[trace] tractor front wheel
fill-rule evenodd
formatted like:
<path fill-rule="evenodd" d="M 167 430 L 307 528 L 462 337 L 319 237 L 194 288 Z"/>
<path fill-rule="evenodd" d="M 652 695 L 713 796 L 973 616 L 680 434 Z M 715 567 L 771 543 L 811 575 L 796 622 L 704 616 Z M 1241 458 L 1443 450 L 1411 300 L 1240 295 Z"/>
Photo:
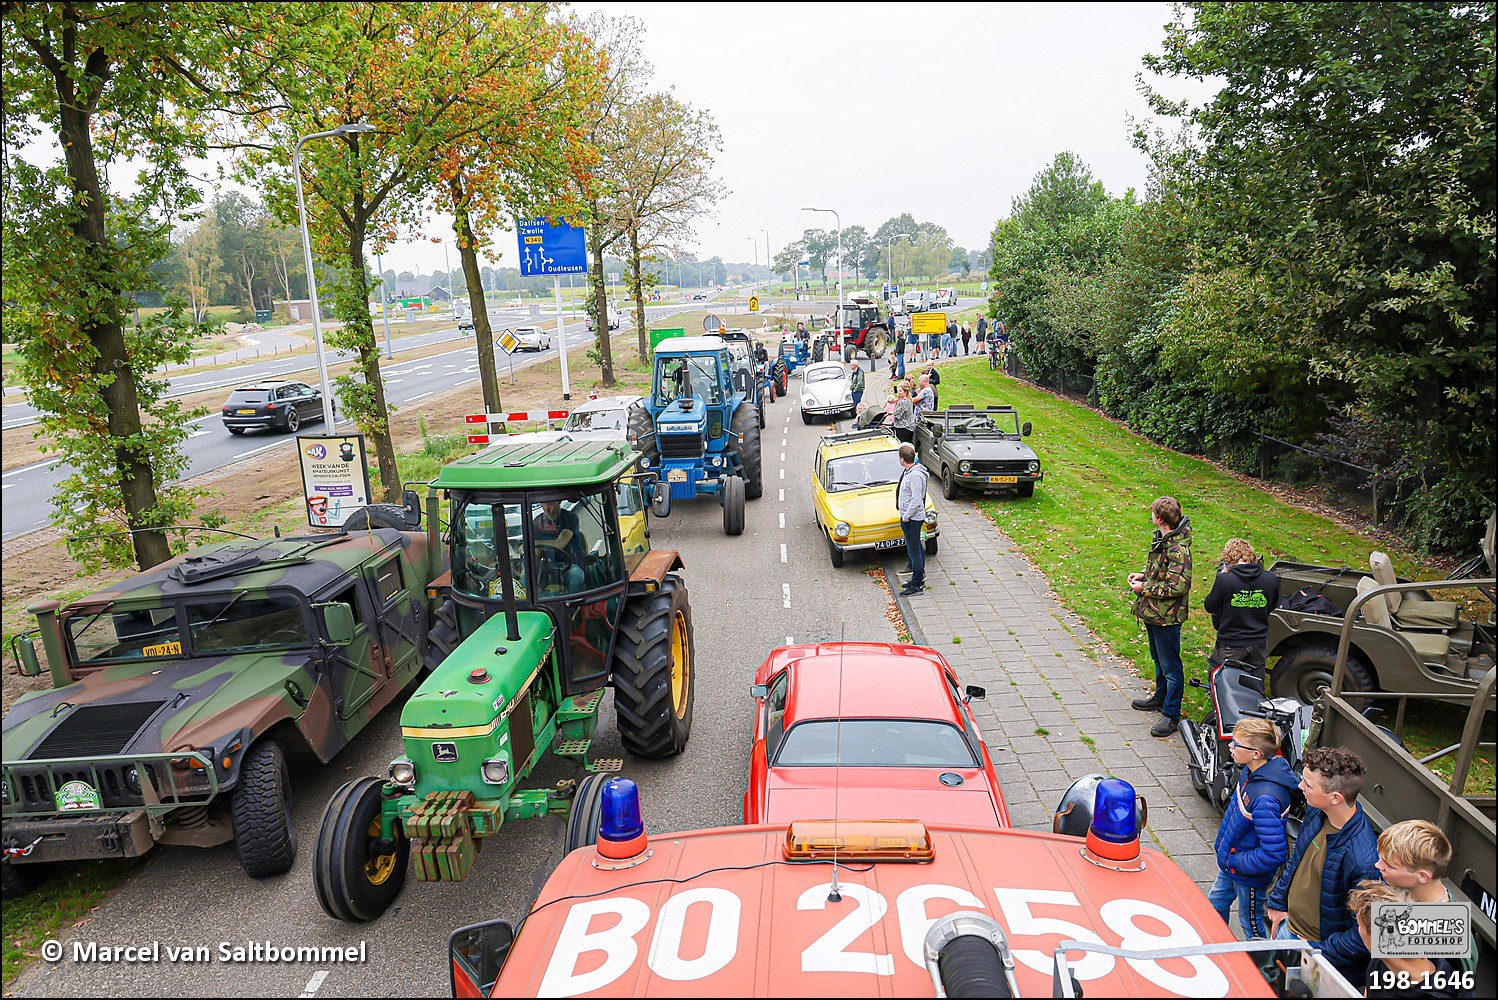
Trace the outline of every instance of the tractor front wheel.
<path fill-rule="evenodd" d="M 624 748 L 636 756 L 662 758 L 681 753 L 688 740 L 692 718 L 695 660 L 690 604 L 686 584 L 676 575 L 668 575 L 656 592 L 631 596 L 624 608 L 615 645 L 612 671 L 618 727 Z"/>
<path fill-rule="evenodd" d="M 336 919 L 352 923 L 368 922 L 381 916 L 399 895 L 407 876 L 410 842 L 397 824 L 394 841 L 382 841 L 383 781 L 372 776 L 346 783 L 331 798 L 322 818 L 317 842 L 314 878 L 317 899 L 325 912 Z"/>
<path fill-rule="evenodd" d="M 601 797 L 604 786 L 614 775 L 599 773 L 587 775 L 578 785 L 569 815 L 566 836 L 566 852 L 570 853 L 578 848 L 596 845 L 601 821 Z"/>
<path fill-rule="evenodd" d="M 746 485 L 743 478 L 736 476 L 729 476 L 724 479 L 722 492 L 725 534 L 735 536 L 742 534 L 745 522 L 744 510 L 746 495 Z"/>

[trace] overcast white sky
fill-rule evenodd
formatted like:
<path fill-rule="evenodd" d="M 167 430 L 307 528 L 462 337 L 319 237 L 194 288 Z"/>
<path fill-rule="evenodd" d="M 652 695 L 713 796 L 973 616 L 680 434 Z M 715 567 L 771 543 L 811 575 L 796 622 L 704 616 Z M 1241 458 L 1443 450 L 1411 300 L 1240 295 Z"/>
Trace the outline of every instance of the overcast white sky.
<path fill-rule="evenodd" d="M 765 259 L 765 232 L 772 254 L 810 227 L 833 228 L 833 217 L 800 212 L 803 205 L 836 209 L 844 225 L 873 228 L 900 212 L 943 225 L 961 247 L 982 247 L 996 220 L 1007 214 L 1010 203 L 1062 149 L 1077 152 L 1114 195 L 1146 183 L 1146 160 L 1130 144 L 1130 118 L 1147 119 L 1147 108 L 1134 80 L 1146 52 L 1157 51 L 1172 9 L 1169 3 L 742 4 L 612 3 L 576 5 L 579 11 L 631 15 L 645 23 L 642 52 L 655 69 L 654 85 L 714 114 L 724 141 L 716 171 L 732 192 L 697 229 L 698 243 L 683 250 L 738 262 Z M 444 268 L 441 246 L 429 243 L 398 246 L 384 256 L 387 269 Z M 1179 81 L 1162 81 L 1167 94 L 1201 98 L 1206 89 Z M 498 266 L 516 266 L 514 237 L 504 236 Z M 451 237 L 447 221 L 432 221 L 430 235 Z"/>

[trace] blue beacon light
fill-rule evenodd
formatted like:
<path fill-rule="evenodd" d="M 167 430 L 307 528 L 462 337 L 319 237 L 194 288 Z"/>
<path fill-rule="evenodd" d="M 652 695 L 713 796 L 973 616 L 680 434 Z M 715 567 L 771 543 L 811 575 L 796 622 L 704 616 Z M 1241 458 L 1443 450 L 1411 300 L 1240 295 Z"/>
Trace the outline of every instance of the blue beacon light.
<path fill-rule="evenodd" d="M 613 859 L 634 858 L 644 851 L 647 841 L 642 815 L 638 785 L 629 778 L 612 778 L 602 788 L 600 811 L 601 815 L 597 848 L 600 855 Z"/>
<path fill-rule="evenodd" d="M 1121 779 L 1105 778 L 1096 787 L 1091 821 L 1082 854 L 1094 863 L 1120 871 L 1138 871 L 1144 868 L 1139 839 L 1141 820 L 1139 811 L 1142 804 L 1131 784 Z"/>

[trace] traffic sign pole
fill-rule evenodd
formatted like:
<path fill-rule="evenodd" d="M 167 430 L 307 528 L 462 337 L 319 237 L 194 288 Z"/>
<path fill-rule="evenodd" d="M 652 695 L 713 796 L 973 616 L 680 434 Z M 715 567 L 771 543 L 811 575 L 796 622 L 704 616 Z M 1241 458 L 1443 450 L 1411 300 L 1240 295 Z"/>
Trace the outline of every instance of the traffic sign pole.
<path fill-rule="evenodd" d="M 566 340 L 566 324 L 562 306 L 562 299 L 560 289 L 560 277 L 554 277 L 554 287 L 557 321 L 556 327 L 561 368 L 563 400 L 570 400 L 570 388 Z M 601 335 L 607 336 L 607 318 L 600 326 Z"/>

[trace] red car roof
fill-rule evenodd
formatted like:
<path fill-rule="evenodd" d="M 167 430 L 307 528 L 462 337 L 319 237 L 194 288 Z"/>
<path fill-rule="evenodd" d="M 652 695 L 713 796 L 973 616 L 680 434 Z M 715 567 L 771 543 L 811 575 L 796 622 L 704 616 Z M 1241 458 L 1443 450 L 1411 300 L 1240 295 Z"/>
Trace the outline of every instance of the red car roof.
<path fill-rule="evenodd" d="M 888 644 L 843 644 L 841 651 L 819 649 L 789 662 L 790 679 L 785 719 L 786 727 L 808 719 L 853 718 L 911 718 L 947 722 L 961 727 L 962 721 L 945 674 L 951 669 L 939 655 L 919 647 Z"/>

